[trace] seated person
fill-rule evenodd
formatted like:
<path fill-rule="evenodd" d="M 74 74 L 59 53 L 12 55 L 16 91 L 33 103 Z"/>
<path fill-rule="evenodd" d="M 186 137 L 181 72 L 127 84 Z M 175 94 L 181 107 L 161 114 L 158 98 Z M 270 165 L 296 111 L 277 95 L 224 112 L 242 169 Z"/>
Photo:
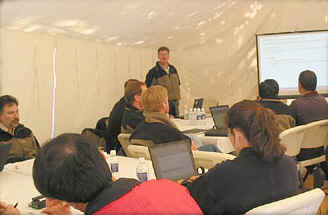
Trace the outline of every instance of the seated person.
<path fill-rule="evenodd" d="M 191 194 L 198 203 L 204 214 L 243 214 L 252 209 L 261 205 L 286 198 L 297 194 L 298 188 L 297 168 L 294 160 L 285 155 L 285 147 L 281 145 L 278 136 L 278 129 L 276 123 L 274 123 L 274 113 L 268 109 L 263 107 L 254 101 L 249 101 L 245 100 L 232 106 L 227 113 L 226 122 L 229 133 L 229 137 L 239 156 L 233 160 L 228 160 L 215 166 L 206 173 L 190 183 L 185 183 Z"/>
<path fill-rule="evenodd" d="M 35 159 L 33 167 L 33 177 L 35 186 L 40 193 L 48 198 L 67 202 L 67 204 L 50 206 L 44 212 L 55 214 L 71 214 L 68 205 L 69 205 L 89 215 L 122 214 L 143 214 L 147 215 L 160 214 L 164 215 L 175 214 L 198 215 L 203 214 L 196 202 L 190 195 L 187 189 L 175 182 L 166 179 L 160 180 L 152 180 L 142 183 L 134 179 L 122 178 L 117 180 L 113 179 L 110 169 L 103 155 L 93 144 L 89 144 L 83 136 L 76 134 L 64 134 L 55 138 L 41 148 Z"/>
<path fill-rule="evenodd" d="M 258 101 L 263 107 L 268 108 L 275 112 L 277 114 L 276 118 L 278 123 L 280 132 L 287 129 L 291 128 L 295 126 L 295 115 L 292 111 L 289 106 L 280 101 L 277 97 L 279 93 L 279 86 L 277 82 L 273 79 L 268 79 L 263 82 L 260 83 L 259 89 L 259 93 L 260 97 Z"/>
<path fill-rule="evenodd" d="M 168 96 L 167 90 L 165 87 L 158 85 L 149 88 L 143 93 L 142 98 L 142 102 L 144 109 L 143 115 L 145 116 L 145 121 L 139 124 L 133 133 L 131 134 L 130 141 L 132 144 L 149 146 L 152 144 L 157 144 L 187 139 L 191 138 L 182 133 L 177 127 L 174 122 L 170 120 L 168 115 L 169 111 Z M 199 141 L 193 141 L 193 150 L 198 149 L 204 151 L 211 151 L 220 152 L 216 145 L 201 145 Z M 195 145 L 195 142 L 199 142 L 200 145 Z M 192 137 L 196 139 L 196 136 Z"/>
<path fill-rule="evenodd" d="M 19 123 L 18 100 L 10 95 L 0 96 L 0 142 L 12 143 L 12 147 L 9 153 L 8 159 L 7 163 L 11 163 L 25 160 L 30 159 L 34 157 L 39 147 L 39 144 L 37 140 L 30 129 Z"/>
<path fill-rule="evenodd" d="M 107 128 L 105 133 L 106 141 L 106 151 L 108 154 L 111 150 L 115 150 L 119 151 L 121 147 L 121 146 L 117 138 L 117 137 L 121 132 L 121 123 L 123 114 L 126 104 L 125 96 L 123 96 L 114 106 L 109 116 L 109 122 L 110 122 Z M 124 92 L 128 85 L 134 82 L 138 82 L 138 80 L 134 79 L 128 79 L 124 84 Z"/>
<path fill-rule="evenodd" d="M 324 97 L 318 94 L 316 90 L 317 82 L 317 78 L 314 72 L 307 70 L 302 72 L 299 76 L 298 84 L 299 92 L 302 95 L 291 103 L 291 108 L 296 115 L 296 125 L 302 125 L 321 120 L 328 119 L 328 104 Z M 301 151 L 297 158 L 300 161 L 318 157 L 324 154 L 324 150 L 323 146 L 318 148 L 306 149 L 301 149 Z M 320 165 L 324 172 L 328 181 L 328 166 L 327 162 L 322 162 Z M 310 167 L 306 169 L 311 172 L 314 167 Z"/>
<path fill-rule="evenodd" d="M 263 107 L 268 108 L 272 110 L 277 114 L 282 114 L 289 115 L 295 118 L 295 114 L 292 111 L 289 106 L 280 101 L 277 97 L 279 93 L 279 86 L 277 82 L 273 79 L 268 79 L 260 83 L 259 90 L 259 95 L 260 97 L 258 101 Z"/>
<path fill-rule="evenodd" d="M 291 106 L 290 106 L 296 117 L 296 125 L 303 125 L 308 123 L 325 119 L 328 119 L 328 103 L 323 96 L 319 95 L 316 90 L 317 82 L 317 78 L 314 72 L 310 71 L 311 70 L 307 70 L 302 72 L 299 76 L 298 85 L 298 89 L 301 96 L 292 102 Z"/>
<path fill-rule="evenodd" d="M 108 117 L 104 117 L 97 121 L 96 127 L 95 129 L 91 128 L 86 128 L 80 133 L 83 135 L 89 138 L 90 138 L 91 143 L 92 142 L 102 149 L 105 149 L 106 145 L 105 138 L 105 133 L 109 123 Z"/>
<path fill-rule="evenodd" d="M 125 88 L 125 94 L 126 106 L 124 110 L 121 125 L 121 132 L 124 133 L 132 133 L 139 123 L 144 121 L 144 117 L 142 112 L 143 108 L 141 101 L 141 97 L 143 92 L 146 90 L 146 84 L 142 82 L 138 81 L 130 84 Z"/>

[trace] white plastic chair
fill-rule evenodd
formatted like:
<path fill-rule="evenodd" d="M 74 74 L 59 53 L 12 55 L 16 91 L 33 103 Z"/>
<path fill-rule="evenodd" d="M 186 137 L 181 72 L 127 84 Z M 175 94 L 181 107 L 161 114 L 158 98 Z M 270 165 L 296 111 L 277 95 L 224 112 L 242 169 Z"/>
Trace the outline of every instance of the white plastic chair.
<path fill-rule="evenodd" d="M 118 135 L 118 139 L 124 151 L 128 157 L 131 157 L 131 155 L 128 150 L 128 146 L 130 145 L 129 139 L 131 134 L 126 133 L 122 133 Z"/>
<path fill-rule="evenodd" d="M 301 144 L 301 148 L 312 148 L 325 147 L 328 143 L 328 120 L 322 120 L 314 122 L 305 125 L 306 127 L 302 143 Z M 306 160 L 298 162 L 301 167 L 305 167 L 319 164 L 322 162 L 326 161 L 326 156 L 325 154 L 321 155 L 321 156 Z M 303 180 L 305 180 L 308 175 L 308 171 L 307 173 Z"/>
<path fill-rule="evenodd" d="M 301 126 L 299 126 L 288 129 L 280 133 L 279 137 L 281 140 L 281 144 L 285 146 L 286 148 L 286 155 L 293 157 L 295 157 L 300 153 L 301 145 L 303 141 L 305 131 L 307 127 L 303 125 Z"/>
<path fill-rule="evenodd" d="M 127 147 L 127 150 L 130 155 L 129 157 L 138 158 L 143 157 L 147 160 L 150 160 L 150 155 L 148 147 L 144 146 L 136 145 L 132 145 L 132 144 Z"/>
<path fill-rule="evenodd" d="M 193 151 L 193 154 L 195 162 L 195 165 L 198 169 L 198 167 L 202 167 L 208 169 L 212 168 L 217 164 L 222 162 L 226 160 L 232 160 L 236 157 L 233 155 L 222 153 L 213 152 L 199 151 Z"/>
<path fill-rule="evenodd" d="M 279 214 L 288 215 L 316 215 L 321 204 L 326 194 L 320 189 L 318 188 L 313 190 L 281 200 L 260 206 L 249 211 L 244 215 L 281 215 Z"/>

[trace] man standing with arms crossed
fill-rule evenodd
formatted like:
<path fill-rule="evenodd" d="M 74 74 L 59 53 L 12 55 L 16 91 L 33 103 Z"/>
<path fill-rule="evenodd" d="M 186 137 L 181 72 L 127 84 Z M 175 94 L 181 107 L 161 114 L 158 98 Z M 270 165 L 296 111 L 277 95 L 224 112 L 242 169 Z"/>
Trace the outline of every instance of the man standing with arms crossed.
<path fill-rule="evenodd" d="M 169 114 L 175 117 L 179 117 L 179 110 L 180 90 L 180 79 L 178 75 L 177 70 L 173 65 L 169 64 L 169 49 L 166 47 L 160 47 L 158 50 L 158 58 L 159 60 L 154 67 L 150 70 L 146 76 L 145 82 L 148 88 L 154 85 L 161 85 L 168 89 L 169 109 Z"/>

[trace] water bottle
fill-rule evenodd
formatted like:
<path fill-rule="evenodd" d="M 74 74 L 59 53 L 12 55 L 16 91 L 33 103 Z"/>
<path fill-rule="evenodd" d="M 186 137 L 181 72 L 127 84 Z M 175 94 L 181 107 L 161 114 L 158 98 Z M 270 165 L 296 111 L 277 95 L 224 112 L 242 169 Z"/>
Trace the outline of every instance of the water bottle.
<path fill-rule="evenodd" d="M 111 150 L 110 153 L 110 163 L 111 171 L 114 177 L 118 178 L 119 166 L 118 157 L 116 156 L 116 152 L 115 150 Z"/>
<path fill-rule="evenodd" d="M 141 157 L 140 159 L 139 157 L 138 164 L 136 170 L 137 177 L 139 180 L 139 181 L 143 182 L 148 180 L 148 169 L 146 165 L 145 158 Z"/>
<path fill-rule="evenodd" d="M 189 113 L 187 108 L 185 108 L 184 113 L 184 119 L 187 120 L 189 119 Z"/>
<path fill-rule="evenodd" d="M 196 120 L 201 120 L 202 115 L 201 112 L 200 108 L 197 108 L 196 113 Z"/>
<path fill-rule="evenodd" d="M 204 120 L 206 119 L 206 115 L 204 107 L 203 109 L 202 107 L 201 112 L 202 116 L 201 119 Z"/>

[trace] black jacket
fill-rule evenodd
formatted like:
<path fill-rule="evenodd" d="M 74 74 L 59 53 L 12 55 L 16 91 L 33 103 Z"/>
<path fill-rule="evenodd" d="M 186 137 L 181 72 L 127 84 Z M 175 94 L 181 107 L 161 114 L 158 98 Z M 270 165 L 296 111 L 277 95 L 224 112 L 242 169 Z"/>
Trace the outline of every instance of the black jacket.
<path fill-rule="evenodd" d="M 224 214 L 228 215 L 243 214 L 252 209 L 261 205 L 286 198 L 297 194 L 298 189 L 297 172 L 295 161 L 286 156 L 274 163 L 267 163 L 258 158 L 256 152 L 251 148 L 244 148 L 236 159 L 224 162 L 217 165 L 195 181 L 187 185 L 187 187 L 193 197 L 198 203 L 204 213 L 208 215 L 218 214 Z"/>
<path fill-rule="evenodd" d="M 160 85 L 166 87 L 168 91 L 168 97 L 169 101 L 174 100 L 180 100 L 181 96 L 180 95 L 180 83 L 181 85 L 180 79 L 178 73 L 176 69 L 173 65 L 169 65 L 169 73 L 167 73 L 160 65 L 158 61 L 155 66 L 151 69 L 150 70 L 146 76 L 146 78 L 145 82 L 148 88 L 153 85 Z"/>
<path fill-rule="evenodd" d="M 131 105 L 127 105 L 124 110 L 121 125 L 121 129 L 122 133 L 132 133 L 136 128 L 138 124 L 143 122 L 145 118 L 143 115 L 143 112 L 139 110 L 135 107 Z"/>
<path fill-rule="evenodd" d="M 276 101 L 272 99 L 268 100 L 264 99 L 259 101 L 258 101 L 263 107 L 268 108 L 272 110 L 277 114 L 283 114 L 292 116 L 295 120 L 296 119 L 296 115 L 295 114 L 289 106 L 285 104 L 278 100 L 276 100 Z"/>
<path fill-rule="evenodd" d="M 3 142 L 12 143 L 12 146 L 10 151 L 8 157 L 7 163 L 12 163 L 22 161 L 33 158 L 36 155 L 37 151 L 40 147 L 40 146 L 37 140 L 30 129 L 21 124 L 20 124 L 14 129 L 14 133 L 13 135 L 1 129 L 0 130 L 0 142 Z"/>
<path fill-rule="evenodd" d="M 124 110 L 126 106 L 126 102 L 124 97 L 122 97 L 114 106 L 109 116 L 109 124 L 107 128 L 105 136 L 106 138 L 106 151 L 110 153 L 110 150 L 117 149 L 117 150 L 121 148 L 121 146 L 117 138 L 117 137 L 121 132 L 121 123 Z"/>

